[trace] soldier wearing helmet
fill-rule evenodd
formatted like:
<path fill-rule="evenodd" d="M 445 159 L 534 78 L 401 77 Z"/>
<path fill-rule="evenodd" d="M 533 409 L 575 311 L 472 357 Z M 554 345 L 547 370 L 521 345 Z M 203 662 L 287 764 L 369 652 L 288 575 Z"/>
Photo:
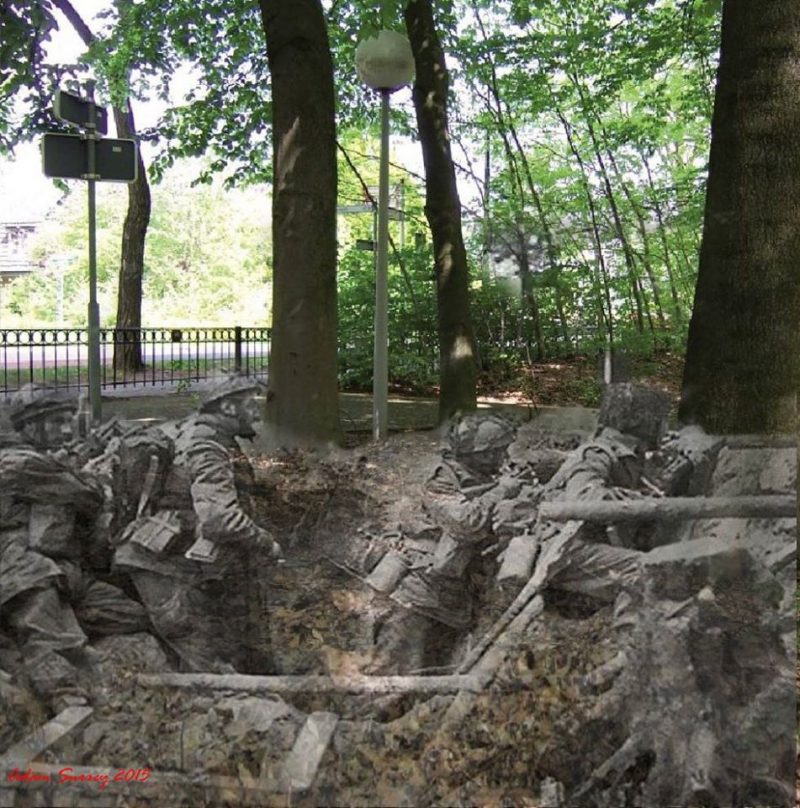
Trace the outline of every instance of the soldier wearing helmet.
<path fill-rule="evenodd" d="M 116 569 L 129 573 L 160 637 L 176 653 L 184 669 L 195 671 L 220 671 L 245 668 L 248 672 L 267 672 L 270 665 L 264 626 L 266 616 L 256 625 L 249 584 L 257 564 L 269 564 L 282 554 L 271 533 L 253 520 L 247 491 L 253 487 L 253 470 L 237 444 L 237 437 L 252 437 L 259 412 L 254 396 L 262 387 L 252 379 L 232 375 L 204 395 L 199 411 L 167 429 L 175 446 L 169 470 L 136 519 L 122 535 L 113 561 Z"/>
<path fill-rule="evenodd" d="M 74 417 L 77 410 L 77 401 L 60 390 L 34 385 L 27 385 L 19 390 L 10 403 L 8 414 L 11 424 L 24 440 L 39 450 L 52 450 L 72 439 Z"/>
<path fill-rule="evenodd" d="M 472 625 L 474 596 L 469 587 L 469 568 L 493 535 L 493 513 L 498 503 L 519 493 L 520 482 L 501 471 L 509 447 L 516 435 L 516 427 L 504 417 L 493 414 L 467 414 L 452 424 L 447 433 L 447 447 L 424 488 L 424 509 L 440 534 L 429 556 L 415 559 L 410 570 L 390 596 L 396 605 L 376 633 L 376 658 L 373 668 L 376 672 L 411 670 L 440 665 L 457 643 L 461 634 Z"/>
<path fill-rule="evenodd" d="M 631 383 L 617 383 L 606 386 L 598 419 L 599 425 L 595 435 L 570 453 L 557 472 L 536 494 L 529 506 L 534 516 L 542 501 L 633 498 L 639 496 L 646 452 L 656 448 L 665 430 L 670 401 L 667 394 Z M 542 522 L 531 519 L 531 533 L 520 537 L 517 559 L 518 574 L 505 580 L 507 598 L 523 586 L 532 568 L 539 548 L 558 542 L 564 546 L 557 561 L 552 563 L 549 576 L 549 588 L 577 592 L 600 601 L 613 602 L 625 580 L 636 574 L 638 553 L 636 526 L 631 533 L 625 526 L 606 527 L 586 524 Z"/>
<path fill-rule="evenodd" d="M 71 423 L 76 407 L 75 402 L 54 390 L 29 386 L 17 393 L 8 410 L 9 420 L 17 432 L 2 435 L 0 459 L 0 608 L 20 646 L 32 686 L 45 696 L 63 687 L 75 687 L 78 676 L 73 664 L 93 660 L 85 632 L 96 634 L 124 633 L 147 625 L 143 609 L 117 588 L 96 578 L 83 569 L 85 541 L 104 500 L 102 490 L 90 477 L 72 470 L 46 451 L 72 437 Z"/>

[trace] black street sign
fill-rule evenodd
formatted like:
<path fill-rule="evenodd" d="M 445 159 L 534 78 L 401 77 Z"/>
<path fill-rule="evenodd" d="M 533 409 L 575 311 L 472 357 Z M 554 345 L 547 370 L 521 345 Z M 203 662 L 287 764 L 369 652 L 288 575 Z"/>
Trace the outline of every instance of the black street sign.
<path fill-rule="evenodd" d="M 137 177 L 137 143 L 131 139 L 116 139 L 104 138 L 95 141 L 95 175 L 88 177 L 88 140 L 79 135 L 55 133 L 45 133 L 42 144 L 43 171 L 47 177 L 70 179 L 94 179 L 100 181 L 133 182 Z"/>
<path fill-rule="evenodd" d="M 59 89 L 55 92 L 54 105 L 54 113 L 56 118 L 83 128 L 88 128 L 90 101 Z M 105 108 L 95 105 L 96 126 L 95 131 L 99 134 L 108 134 L 108 115 Z"/>

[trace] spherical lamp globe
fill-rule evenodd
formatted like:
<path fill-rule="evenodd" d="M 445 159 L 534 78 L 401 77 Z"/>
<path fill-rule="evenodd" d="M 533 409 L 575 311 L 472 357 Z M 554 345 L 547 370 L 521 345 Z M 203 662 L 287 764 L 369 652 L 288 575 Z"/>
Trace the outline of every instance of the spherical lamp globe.
<path fill-rule="evenodd" d="M 357 46 L 355 57 L 356 69 L 359 79 L 372 89 L 392 92 L 411 82 L 414 76 L 414 59 L 408 39 L 398 32 L 382 30 L 377 35 L 364 40 Z"/>

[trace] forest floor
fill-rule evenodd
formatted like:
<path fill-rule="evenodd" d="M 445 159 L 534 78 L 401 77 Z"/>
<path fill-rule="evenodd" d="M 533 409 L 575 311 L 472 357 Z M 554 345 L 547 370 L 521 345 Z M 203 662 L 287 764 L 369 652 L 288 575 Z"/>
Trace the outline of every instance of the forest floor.
<path fill-rule="evenodd" d="M 503 374 L 482 373 L 479 379 L 478 392 L 480 397 L 510 403 L 532 403 L 538 406 L 574 406 L 599 407 L 602 389 L 600 368 L 596 356 L 576 356 L 565 358 L 536 360 L 528 367 L 522 367 L 514 374 Z M 683 355 L 664 352 L 654 357 L 627 357 L 625 369 L 631 380 L 652 386 L 670 393 L 676 406 L 680 392 L 684 361 Z"/>
<path fill-rule="evenodd" d="M 600 360 L 596 356 L 577 355 L 569 357 L 535 360 L 528 365 L 490 369 L 481 372 L 478 379 L 478 395 L 481 400 L 496 403 L 530 405 L 538 407 L 561 406 L 580 406 L 594 408 L 599 406 L 602 389 Z M 676 408 L 680 392 L 684 363 L 683 355 L 662 350 L 656 355 L 646 357 L 631 355 L 625 357 L 623 371 L 629 380 L 652 386 L 670 393 Z M 438 394 L 438 387 L 427 385 L 392 385 L 392 392 L 402 395 L 423 396 L 435 398 Z"/>

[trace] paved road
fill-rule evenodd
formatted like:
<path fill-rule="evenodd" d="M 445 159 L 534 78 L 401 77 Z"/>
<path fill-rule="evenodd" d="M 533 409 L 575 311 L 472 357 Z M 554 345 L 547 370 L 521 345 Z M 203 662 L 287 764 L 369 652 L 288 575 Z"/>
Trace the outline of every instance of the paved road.
<path fill-rule="evenodd" d="M 76 343 L 62 344 L 48 344 L 40 343 L 16 345 L 11 343 L 0 345 L 0 367 L 5 367 L 10 370 L 47 367 L 76 367 L 87 363 L 88 349 L 86 345 Z M 171 343 L 142 343 L 142 356 L 145 363 L 160 362 L 189 362 L 199 360 L 232 360 L 234 356 L 234 342 L 194 342 L 190 341 Z M 268 355 L 269 347 L 267 343 L 242 343 L 242 356 L 254 358 Z M 113 344 L 101 344 L 101 361 L 109 365 L 113 362 L 114 350 Z"/>

